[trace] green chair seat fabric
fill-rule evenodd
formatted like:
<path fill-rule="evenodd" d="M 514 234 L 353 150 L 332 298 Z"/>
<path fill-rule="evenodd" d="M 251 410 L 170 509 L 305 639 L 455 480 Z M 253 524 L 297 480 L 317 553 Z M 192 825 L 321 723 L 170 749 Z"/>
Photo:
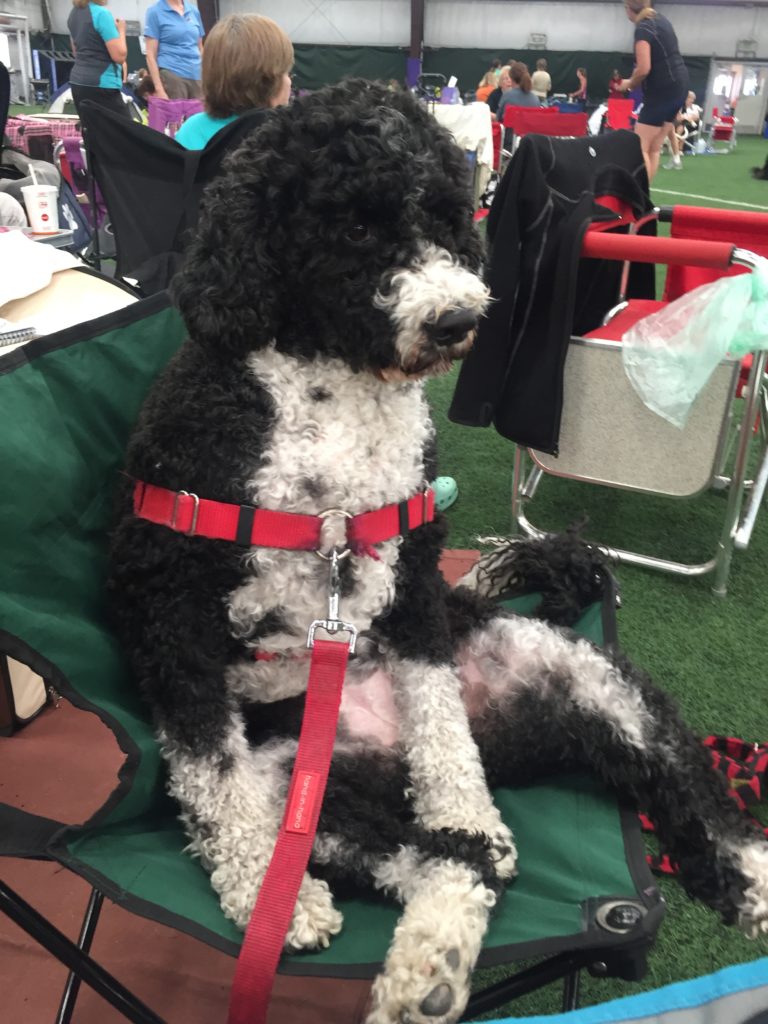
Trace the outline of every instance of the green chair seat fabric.
<path fill-rule="evenodd" d="M 239 949 L 242 934 L 224 917 L 201 864 L 182 853 L 185 841 L 174 804 L 164 791 L 164 770 L 145 710 L 138 699 L 110 625 L 104 598 L 108 532 L 124 448 L 150 383 L 184 339 L 184 326 L 164 295 L 158 295 L 103 318 L 32 343 L 0 360 L 0 408 L 3 420 L 0 472 L 9 499 L 0 503 L 0 651 L 32 665 L 76 705 L 93 711 L 111 728 L 127 758 L 111 798 L 85 826 L 67 827 L 0 806 L 0 853 L 50 856 L 83 876 L 114 901 L 142 915 L 176 927 L 234 955 Z M 616 935 L 597 924 L 593 910 L 608 898 L 627 899 L 648 910 L 658 902 L 645 861 L 636 818 L 589 778 L 578 776 L 497 792 L 496 798 L 518 841 L 520 873 L 496 912 L 480 964 L 490 965 L 537 954 L 631 942 L 633 935 Z M 346 926 L 327 950 L 282 958 L 281 970 L 292 973 L 366 977 L 375 974 L 389 943 L 399 908 L 358 898 L 341 902 Z M 613 626 L 610 594 L 603 605 L 587 609 L 578 630 L 600 643 Z M 530 612 L 537 600 L 531 595 L 511 603 L 521 614 Z"/>

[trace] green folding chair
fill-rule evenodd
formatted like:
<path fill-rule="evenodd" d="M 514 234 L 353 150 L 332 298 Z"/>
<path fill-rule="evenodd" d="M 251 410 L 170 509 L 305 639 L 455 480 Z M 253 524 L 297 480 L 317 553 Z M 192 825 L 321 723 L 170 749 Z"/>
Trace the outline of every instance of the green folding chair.
<path fill-rule="evenodd" d="M 69 1021 L 79 982 L 85 980 L 131 1021 L 156 1024 L 161 1019 L 86 954 L 103 896 L 140 915 L 170 925 L 236 957 L 243 936 L 223 915 L 201 864 L 182 852 L 186 842 L 173 801 L 164 792 L 164 769 L 145 708 L 141 705 L 109 622 L 104 593 L 112 500 L 127 440 L 150 383 L 183 341 L 184 324 L 163 293 L 96 320 L 38 340 L 0 359 L 0 405 L 4 424 L 0 469 L 8 500 L 0 503 L 0 654 L 30 666 L 77 706 L 92 711 L 109 727 L 127 758 L 112 795 L 86 824 L 74 827 L 0 804 L 0 854 L 51 858 L 84 877 L 94 889 L 79 946 L 69 941 L 19 896 L 0 882 L 0 908 L 72 971 L 57 1021 Z M 648 869 L 636 815 L 587 776 L 570 776 L 524 788 L 498 790 L 495 796 L 519 843 L 520 873 L 504 897 L 492 923 L 479 966 L 496 966 L 534 959 L 534 965 L 473 996 L 464 1019 L 469 1020 L 543 984 L 564 978 L 564 1007 L 575 1006 L 579 970 L 634 980 L 643 976 L 646 955 L 662 917 L 664 907 Z M 361 897 L 340 902 L 346 925 L 327 950 L 283 956 L 279 970 L 295 976 L 373 978 L 384 958 L 400 909 Z M 615 643 L 615 595 L 609 592 L 602 603 L 585 610 L 577 629 L 598 643 Z M 535 594 L 508 602 L 517 611 L 529 615 L 538 603 Z M 4 745 L 18 742 L 13 736 L 0 741 L 0 774 Z"/>

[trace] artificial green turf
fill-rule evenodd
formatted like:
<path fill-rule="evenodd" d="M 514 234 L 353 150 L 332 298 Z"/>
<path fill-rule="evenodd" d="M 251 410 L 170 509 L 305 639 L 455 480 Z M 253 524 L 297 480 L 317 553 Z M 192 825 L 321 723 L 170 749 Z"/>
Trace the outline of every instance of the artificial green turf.
<path fill-rule="evenodd" d="M 619 635 L 624 650 L 677 698 L 690 725 L 702 735 L 716 732 L 768 743 L 768 697 L 764 653 L 768 639 L 768 604 L 765 581 L 768 568 L 768 512 L 758 519 L 749 550 L 735 553 L 727 598 L 713 597 L 710 577 L 685 579 L 622 565 L 614 570 L 621 586 L 623 607 L 619 612 Z M 536 524 L 552 530 L 588 516 L 587 537 L 681 559 L 706 559 L 713 553 L 724 508 L 724 496 L 713 493 L 691 501 L 668 500 L 545 478 L 528 512 Z M 455 373 L 429 384 L 438 436 L 441 472 L 457 478 L 460 499 L 448 512 L 451 528 L 449 542 L 452 547 L 478 547 L 477 536 L 511 534 L 510 499 L 513 446 L 492 430 L 463 428 L 447 421 L 447 410 L 455 383 Z M 736 929 L 724 927 L 712 911 L 690 901 L 675 880 L 660 880 L 669 909 L 642 983 L 584 978 L 581 1003 L 587 1005 L 699 975 L 768 954 L 768 938 L 747 941 Z M 731 155 L 686 157 L 682 172 L 660 170 L 652 197 L 658 204 L 720 205 L 723 198 L 768 207 L 768 183 L 750 178 L 749 167 L 762 164 L 768 151 L 767 140 L 747 137 Z M 552 985 L 488 1016 L 501 1018 L 506 1012 L 521 1016 L 560 1012 L 560 986 Z M 498 971 L 478 971 L 477 985 L 488 984 L 502 974 Z M 701 194 L 711 200 L 687 199 L 661 190 Z"/>

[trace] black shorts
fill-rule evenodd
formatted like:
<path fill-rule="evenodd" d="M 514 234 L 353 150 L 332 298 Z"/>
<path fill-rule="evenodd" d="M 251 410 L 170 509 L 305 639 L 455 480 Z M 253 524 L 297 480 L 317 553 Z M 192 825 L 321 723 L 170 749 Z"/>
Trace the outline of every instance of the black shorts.
<path fill-rule="evenodd" d="M 638 123 L 658 127 L 675 121 L 677 115 L 682 109 L 686 99 L 688 90 L 687 88 L 680 94 L 661 96 L 645 96 L 642 107 L 638 118 Z"/>
<path fill-rule="evenodd" d="M 121 90 L 116 88 L 105 88 L 75 85 L 73 83 L 70 87 L 76 111 L 80 113 L 80 103 L 84 100 L 90 100 L 128 119 L 132 119 L 130 110 L 122 97 Z"/>

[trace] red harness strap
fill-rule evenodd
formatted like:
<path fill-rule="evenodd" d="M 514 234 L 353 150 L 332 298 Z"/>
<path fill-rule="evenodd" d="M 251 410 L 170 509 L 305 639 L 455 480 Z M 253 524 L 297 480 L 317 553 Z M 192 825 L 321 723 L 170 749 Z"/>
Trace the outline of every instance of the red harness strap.
<path fill-rule="evenodd" d="M 309 860 L 327 780 L 333 748 L 346 666 L 350 649 L 347 643 L 315 639 L 298 749 L 281 829 L 250 920 L 238 961 L 230 998 L 228 1024 L 264 1024 L 275 974 L 303 876 Z"/>
<path fill-rule="evenodd" d="M 320 547 L 323 521 L 336 509 L 319 515 L 309 515 L 276 511 L 210 500 L 185 491 L 173 491 L 137 480 L 134 488 L 133 503 L 136 516 L 188 535 L 235 542 L 244 546 L 256 546 L 298 550 L 316 550 Z M 434 492 L 429 488 L 406 501 L 347 518 L 347 543 L 354 553 L 370 553 L 371 546 L 407 532 L 433 520 L 435 509 Z"/>

